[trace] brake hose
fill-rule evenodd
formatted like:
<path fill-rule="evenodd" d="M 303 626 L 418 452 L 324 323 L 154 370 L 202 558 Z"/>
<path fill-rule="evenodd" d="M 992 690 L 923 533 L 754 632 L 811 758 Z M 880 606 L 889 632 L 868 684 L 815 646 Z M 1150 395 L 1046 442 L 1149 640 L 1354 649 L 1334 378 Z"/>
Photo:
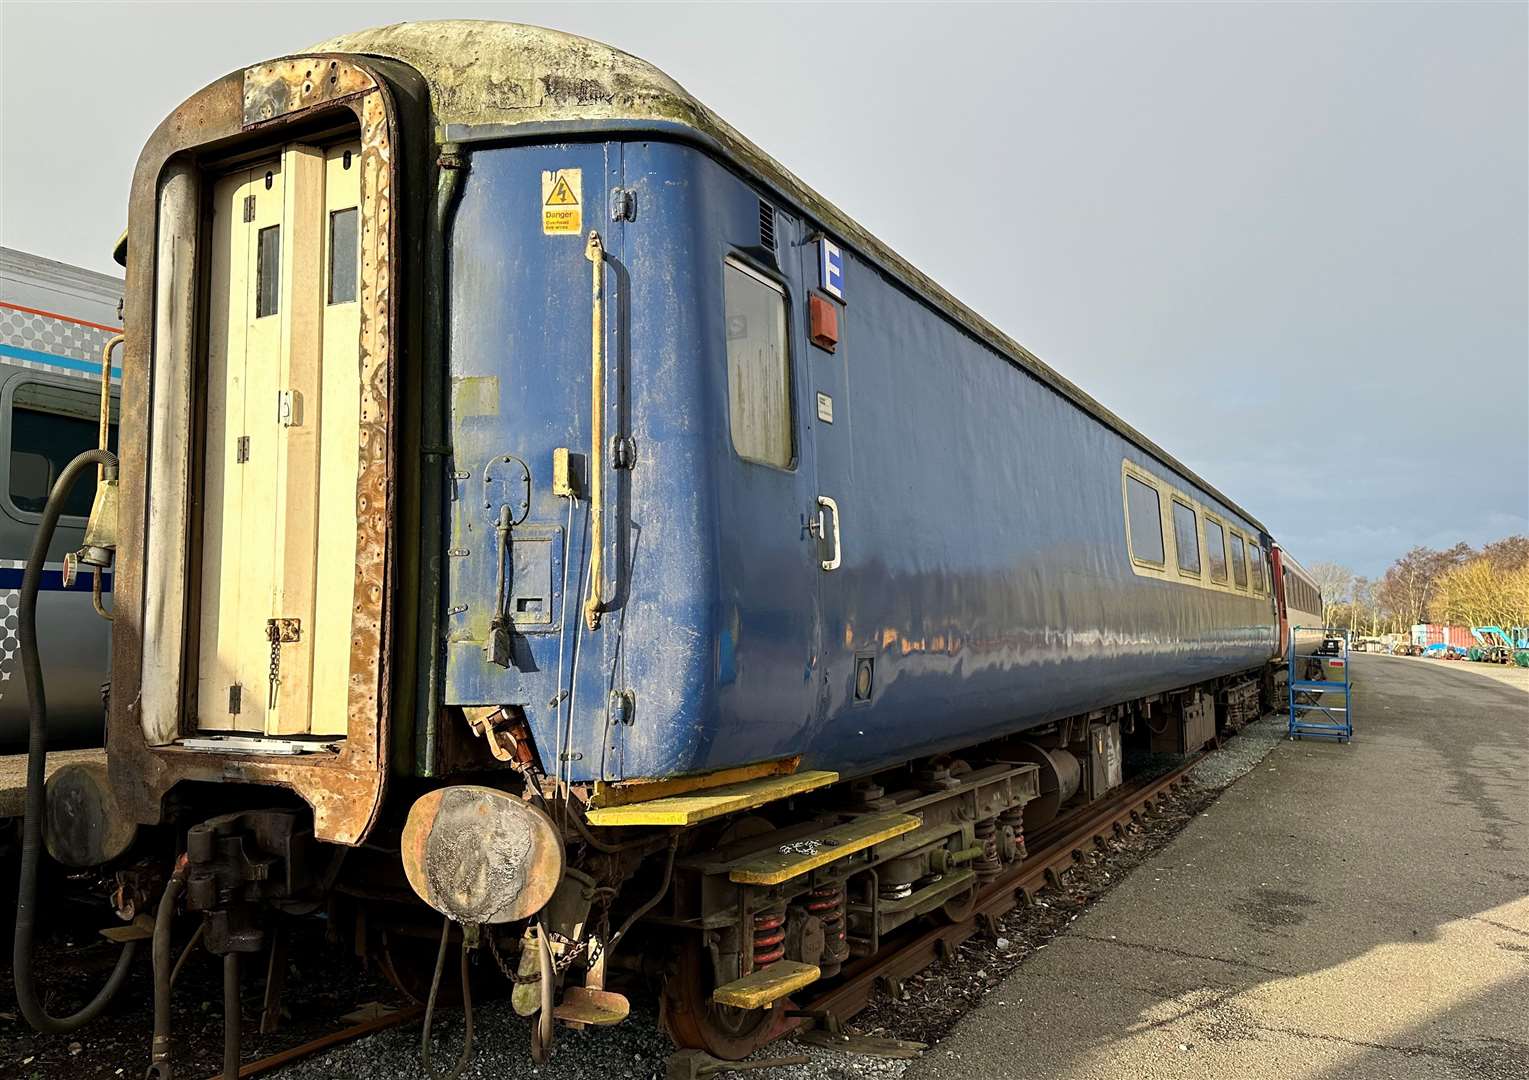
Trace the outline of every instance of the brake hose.
<path fill-rule="evenodd" d="M 102 465 L 104 478 L 116 479 L 118 458 L 106 450 L 95 449 L 80 454 L 66 466 L 49 495 L 24 571 L 19 608 L 20 651 L 29 701 L 30 721 L 24 819 L 13 947 L 13 979 L 20 1012 L 30 1025 L 41 1034 L 69 1034 L 99 1015 L 128 977 L 137 942 L 127 941 L 105 986 L 87 1005 L 71 1015 L 57 1018 L 47 1012 L 33 976 L 32 958 L 36 913 L 36 892 L 45 814 L 44 786 L 47 733 L 47 709 L 36 635 L 36 604 L 47 554 L 69 494 L 86 467 Z"/>
<path fill-rule="evenodd" d="M 421 1040 L 421 1060 L 427 1075 L 436 1080 L 457 1080 L 464 1072 L 472 1057 L 474 1038 L 474 1019 L 470 985 L 469 952 L 471 948 L 469 930 L 464 926 L 460 957 L 460 974 L 465 1026 L 463 1046 L 456 1063 L 444 1073 L 437 1070 L 432 1061 L 432 1027 L 447 954 L 452 922 L 449 916 L 443 922 L 437 958 L 424 1016 Z"/>

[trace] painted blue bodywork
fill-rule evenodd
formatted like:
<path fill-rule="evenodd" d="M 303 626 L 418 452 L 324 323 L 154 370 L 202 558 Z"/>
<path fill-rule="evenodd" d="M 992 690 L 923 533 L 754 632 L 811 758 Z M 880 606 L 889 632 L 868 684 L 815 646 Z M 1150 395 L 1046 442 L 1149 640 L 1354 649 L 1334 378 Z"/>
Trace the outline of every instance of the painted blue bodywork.
<path fill-rule="evenodd" d="M 799 753 L 806 765 L 853 774 L 1264 664 L 1277 650 L 1272 597 L 1221 593 L 1132 573 L 1120 492 L 1123 459 L 1167 480 L 1255 538 L 1258 527 L 964 331 L 922 298 L 846 249 L 839 347 L 831 354 L 807 342 L 807 300 L 820 279 L 815 224 L 778 209 L 775 254 L 760 246 L 760 198 L 773 195 L 692 145 L 613 134 L 609 140 L 474 149 L 450 243 L 450 354 L 454 499 L 448 511 L 446 704 L 523 706 L 544 765 L 564 754 L 572 781 L 630 779 L 696 772 Z M 731 257 L 779 281 L 788 293 L 797 456 L 791 470 L 747 462 L 734 453 L 729 430 L 722 268 Z M 634 466 L 606 469 L 606 615 L 595 631 L 579 615 L 588 564 L 589 507 L 552 494 L 553 450 L 589 455 L 592 274 L 581 235 L 542 235 L 541 171 L 582 169 L 584 230 L 599 229 L 607 251 L 607 432 L 631 437 Z M 520 462 L 530 472 L 530 502 L 508 535 L 514 558 L 506 605 L 551 621 L 518 623 L 509 666 L 491 663 L 483 650 L 497 601 L 500 505 L 518 503 Z M 825 544 L 808 530 L 820 493 L 839 504 L 842 567 L 824 573 Z M 636 192 L 635 219 L 611 221 L 607 193 L 618 186 Z M 871 700 L 853 700 L 856 658 L 875 660 Z M 817 394 L 833 398 L 833 423 L 817 419 Z"/>

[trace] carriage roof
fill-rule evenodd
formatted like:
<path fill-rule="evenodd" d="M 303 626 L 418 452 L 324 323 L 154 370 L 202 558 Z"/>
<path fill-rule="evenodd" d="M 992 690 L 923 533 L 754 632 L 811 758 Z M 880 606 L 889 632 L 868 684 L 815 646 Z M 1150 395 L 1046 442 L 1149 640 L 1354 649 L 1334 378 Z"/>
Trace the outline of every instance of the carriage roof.
<path fill-rule="evenodd" d="M 1147 437 L 932 280 L 753 143 L 652 64 L 603 43 L 554 30 L 508 22 L 445 20 L 394 24 L 337 36 L 312 47 L 311 52 L 371 55 L 399 60 L 418 70 L 428 85 L 438 138 L 449 141 L 500 134 L 507 138 L 540 130 L 550 134 L 613 126 L 660 130 L 690 137 L 740 164 L 855 251 L 905 283 L 943 313 L 1036 378 L 1267 533 L 1259 521 Z"/>

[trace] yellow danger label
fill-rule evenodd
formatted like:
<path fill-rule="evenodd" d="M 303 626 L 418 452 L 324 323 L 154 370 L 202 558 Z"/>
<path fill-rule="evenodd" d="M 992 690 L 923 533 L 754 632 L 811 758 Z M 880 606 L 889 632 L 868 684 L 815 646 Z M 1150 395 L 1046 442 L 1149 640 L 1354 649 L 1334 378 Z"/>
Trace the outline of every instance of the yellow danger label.
<path fill-rule="evenodd" d="M 541 196 L 542 227 L 545 235 L 580 235 L 582 231 L 582 170 L 578 168 L 542 171 Z"/>

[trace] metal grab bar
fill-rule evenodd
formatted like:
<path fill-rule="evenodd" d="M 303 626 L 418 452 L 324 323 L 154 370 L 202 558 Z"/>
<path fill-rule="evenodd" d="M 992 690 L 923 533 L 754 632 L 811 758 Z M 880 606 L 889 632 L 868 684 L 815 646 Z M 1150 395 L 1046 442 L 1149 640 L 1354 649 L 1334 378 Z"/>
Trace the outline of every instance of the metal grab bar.
<path fill-rule="evenodd" d="M 584 608 L 586 624 L 591 631 L 598 628 L 603 607 L 604 502 L 603 498 L 605 389 L 604 384 L 604 307 L 603 296 L 604 250 L 598 231 L 590 231 L 584 256 L 592 263 L 592 296 L 591 451 L 589 461 L 589 512 L 591 516 L 590 542 L 591 546 L 589 586 Z"/>
<path fill-rule="evenodd" d="M 839 508 L 835 500 L 827 496 L 819 495 L 817 501 L 819 508 L 819 535 L 823 535 L 822 516 L 823 510 L 827 509 L 832 514 L 833 520 L 832 536 L 833 552 L 831 557 L 820 562 L 821 569 L 826 572 L 836 570 L 841 565 L 842 555 Z"/>

